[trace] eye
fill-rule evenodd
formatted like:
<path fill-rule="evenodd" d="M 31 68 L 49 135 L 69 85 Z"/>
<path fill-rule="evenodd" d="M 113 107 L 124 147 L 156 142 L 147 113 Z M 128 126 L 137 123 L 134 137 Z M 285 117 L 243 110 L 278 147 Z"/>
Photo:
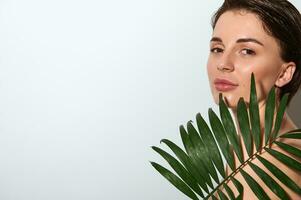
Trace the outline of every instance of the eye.
<path fill-rule="evenodd" d="M 210 51 L 213 53 L 219 53 L 223 52 L 223 49 L 219 48 L 212 48 Z"/>
<path fill-rule="evenodd" d="M 255 51 L 254 51 L 250 49 L 244 49 L 240 52 L 244 55 L 255 55 Z"/>

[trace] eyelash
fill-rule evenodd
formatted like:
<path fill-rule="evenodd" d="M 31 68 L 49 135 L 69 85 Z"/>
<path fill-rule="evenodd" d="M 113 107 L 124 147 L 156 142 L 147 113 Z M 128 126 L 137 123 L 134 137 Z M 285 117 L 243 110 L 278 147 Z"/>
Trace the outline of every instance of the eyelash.
<path fill-rule="evenodd" d="M 242 51 L 246 50 L 248 52 L 245 54 L 242 55 L 255 55 L 256 54 L 255 51 L 251 50 L 252 49 L 244 48 L 246 49 L 242 49 Z M 210 49 L 210 52 L 215 53 L 219 53 L 223 52 L 223 49 L 219 48 L 214 48 Z M 214 51 L 218 50 L 217 51 L 217 52 Z"/>

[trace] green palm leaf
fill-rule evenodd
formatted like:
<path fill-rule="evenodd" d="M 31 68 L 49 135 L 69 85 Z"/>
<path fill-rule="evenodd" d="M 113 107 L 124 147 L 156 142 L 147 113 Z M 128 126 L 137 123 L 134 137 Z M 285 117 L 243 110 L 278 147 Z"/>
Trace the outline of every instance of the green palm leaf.
<path fill-rule="evenodd" d="M 222 191 L 218 190 L 218 196 L 219 196 L 221 200 L 229 200 L 227 197 Z"/>
<path fill-rule="evenodd" d="M 281 182 L 293 191 L 301 195 L 301 187 L 276 166 L 261 156 L 262 152 L 268 152 L 268 154 L 293 170 L 301 172 L 301 163 L 291 156 L 301 158 L 301 150 L 294 146 L 287 144 L 285 139 L 290 139 L 301 140 L 301 129 L 293 130 L 289 132 L 279 135 L 280 129 L 288 99 L 287 94 L 282 98 L 278 107 L 276 107 L 276 101 L 275 88 L 272 88 L 266 101 L 264 125 L 265 129 L 261 132 L 259 109 L 257 98 L 254 73 L 251 77 L 250 101 L 247 104 L 241 97 L 237 106 L 237 117 L 238 127 L 236 128 L 234 121 L 221 95 L 219 105 L 220 119 L 212 109 L 208 111 L 210 127 L 199 113 L 196 116 L 196 120 L 197 130 L 193 125 L 192 121 L 188 121 L 186 129 L 182 124 L 180 127 L 180 133 L 185 151 L 172 142 L 166 139 L 160 141 L 167 145 L 175 155 L 174 157 L 165 151 L 157 147 L 151 147 L 166 160 L 175 173 L 154 162 L 150 162 L 154 168 L 172 184 L 191 199 L 234 199 L 239 200 L 243 199 L 244 193 L 244 186 L 235 176 L 240 173 L 248 186 L 259 199 L 271 199 L 263 188 L 244 168 L 248 165 L 257 175 L 271 190 L 275 195 L 281 199 L 290 199 L 287 191 L 278 184 L 277 180 Z M 265 167 L 265 169 L 259 167 L 253 162 L 256 157 Z M 231 170 L 228 175 L 222 159 L 226 161 Z M 243 147 L 249 156 L 244 159 L 243 152 Z M 274 150 L 275 145 L 280 147 L 282 152 Z M 239 133 L 242 138 L 244 147 L 240 141 Z M 234 188 L 230 187 L 229 183 L 233 183 Z M 234 161 L 236 156 L 240 163 Z M 253 144 L 257 148 L 253 151 Z M 221 174 L 221 180 L 217 175 Z M 266 140 L 263 144 L 263 138 Z M 287 155 L 281 152 L 289 153 Z"/>
<path fill-rule="evenodd" d="M 194 147 L 194 149 L 196 152 L 196 154 L 201 161 L 203 162 L 205 167 L 208 171 L 211 176 L 215 181 L 217 183 L 219 183 L 219 181 L 217 173 L 212 162 L 208 156 L 207 156 L 209 153 L 204 143 L 202 138 L 200 136 L 197 131 L 194 127 L 191 122 L 188 122 L 187 124 L 188 134 L 191 141 Z"/>
<path fill-rule="evenodd" d="M 281 125 L 281 124 L 285 110 L 285 108 L 287 104 L 288 98 L 288 94 L 285 94 L 283 98 L 281 100 L 279 108 L 277 114 L 276 118 L 275 127 L 273 133 L 273 139 L 274 139 L 278 136 Z"/>
<path fill-rule="evenodd" d="M 187 170 L 191 173 L 198 182 L 198 183 L 202 188 L 206 192 L 208 193 L 209 191 L 207 186 L 203 177 L 199 172 L 196 166 L 194 165 L 193 164 L 191 160 L 188 156 L 182 149 L 172 142 L 166 139 L 163 139 L 162 142 L 166 144 L 173 152 L 177 157 L 183 164 Z"/>
<path fill-rule="evenodd" d="M 225 189 L 228 195 L 231 200 L 235 200 L 235 196 L 233 192 L 227 184 L 223 184 L 223 186 Z"/>
<path fill-rule="evenodd" d="M 253 146 L 251 132 L 249 121 L 249 117 L 247 111 L 247 107 L 243 99 L 244 98 L 240 98 L 238 104 L 238 108 L 237 112 L 238 118 L 238 122 L 240 127 L 243 140 L 247 150 L 248 156 L 251 156 L 253 151 L 252 148 Z"/>
<path fill-rule="evenodd" d="M 286 155 L 278 151 L 272 149 L 266 148 L 265 149 L 266 151 L 272 155 L 277 159 L 291 168 L 301 172 L 301 163 Z"/>
<path fill-rule="evenodd" d="M 250 103 L 250 107 L 249 111 L 250 113 L 250 118 L 252 130 L 252 135 L 256 146 L 256 150 L 259 151 L 259 149 L 261 146 L 261 137 L 260 132 L 261 132 L 260 128 L 259 109 L 257 100 L 257 96 L 256 91 L 254 74 L 252 72 L 251 81 L 251 86 Z"/>
<path fill-rule="evenodd" d="M 198 194 L 202 197 L 204 197 L 203 193 L 198 184 L 195 178 L 187 171 L 183 165 L 169 154 L 163 150 L 157 147 L 153 146 L 152 148 L 164 158 L 170 165 L 174 170 L 182 179 L 186 184 Z"/>
<path fill-rule="evenodd" d="M 292 146 L 281 142 L 275 141 L 275 145 L 276 144 L 281 148 L 287 152 L 292 154 L 300 158 L 301 158 L 301 150 Z"/>
<path fill-rule="evenodd" d="M 242 164 L 243 160 L 243 155 L 241 147 L 239 143 L 239 141 L 235 126 L 233 120 L 229 111 L 225 103 L 222 99 L 222 95 L 220 93 L 220 104 L 219 109 L 220 107 L 220 113 L 222 121 L 224 125 L 224 127 L 227 127 L 227 136 L 230 142 L 233 146 L 235 152 L 239 159 Z"/>
<path fill-rule="evenodd" d="M 269 93 L 267 100 L 265 114 L 265 145 L 267 145 L 269 141 L 271 134 L 273 123 L 274 114 L 275 108 L 275 88 L 272 88 L 272 89 Z"/>
<path fill-rule="evenodd" d="M 232 181 L 235 186 L 239 194 L 237 198 L 235 199 L 238 200 L 239 200 L 243 198 L 243 193 L 244 189 L 242 184 L 237 180 L 233 177 L 231 175 L 230 177 L 231 183 Z"/>
<path fill-rule="evenodd" d="M 189 197 L 194 200 L 198 200 L 198 198 L 192 190 L 179 178 L 170 171 L 169 170 L 154 162 L 151 162 L 152 166 L 161 174 L 172 184 L 181 191 Z"/>
<path fill-rule="evenodd" d="M 193 164 L 198 168 L 200 174 L 202 174 L 205 181 L 212 189 L 213 187 L 213 185 L 208 172 L 203 162 L 199 158 L 195 149 L 184 127 L 185 126 L 180 126 L 180 131 L 182 140 L 185 148 L 188 153 L 188 155 L 191 159 Z"/>
<path fill-rule="evenodd" d="M 196 119 L 199 132 L 204 141 L 206 141 L 206 146 L 208 154 L 210 158 L 213 162 L 215 166 L 218 170 L 221 175 L 225 178 L 226 175 L 225 174 L 224 166 L 220 152 L 217 144 L 210 129 L 205 121 L 201 115 L 201 114 L 198 113 L 196 116 Z"/>
<path fill-rule="evenodd" d="M 217 141 L 226 160 L 232 170 L 236 169 L 235 168 L 235 165 L 233 153 L 233 149 L 232 149 L 228 140 L 223 126 L 221 122 L 218 117 L 212 109 L 209 109 L 209 118 L 212 129 L 213 132 Z"/>
<path fill-rule="evenodd" d="M 281 135 L 280 138 L 286 138 L 297 139 L 301 139 L 301 133 L 291 132 L 290 133 Z"/>

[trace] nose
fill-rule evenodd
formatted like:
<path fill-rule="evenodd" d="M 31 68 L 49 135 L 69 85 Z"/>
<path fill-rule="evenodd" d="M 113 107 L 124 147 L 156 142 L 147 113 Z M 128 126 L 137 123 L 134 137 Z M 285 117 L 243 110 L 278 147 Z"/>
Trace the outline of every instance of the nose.
<path fill-rule="evenodd" d="M 232 57 L 232 55 L 225 52 L 224 52 L 221 58 L 219 63 L 218 64 L 217 69 L 222 72 L 230 72 L 234 71 L 235 67 L 234 69 L 234 63 Z"/>

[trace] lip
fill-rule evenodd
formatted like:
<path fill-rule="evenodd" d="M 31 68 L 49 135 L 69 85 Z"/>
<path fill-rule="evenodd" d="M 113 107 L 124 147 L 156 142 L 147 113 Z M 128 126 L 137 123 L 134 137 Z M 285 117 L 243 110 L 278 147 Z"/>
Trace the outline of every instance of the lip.
<path fill-rule="evenodd" d="M 225 92 L 230 91 L 236 89 L 236 87 L 239 85 L 237 84 L 225 79 L 220 79 L 218 78 L 214 80 L 214 83 L 215 89 L 221 92 Z"/>

